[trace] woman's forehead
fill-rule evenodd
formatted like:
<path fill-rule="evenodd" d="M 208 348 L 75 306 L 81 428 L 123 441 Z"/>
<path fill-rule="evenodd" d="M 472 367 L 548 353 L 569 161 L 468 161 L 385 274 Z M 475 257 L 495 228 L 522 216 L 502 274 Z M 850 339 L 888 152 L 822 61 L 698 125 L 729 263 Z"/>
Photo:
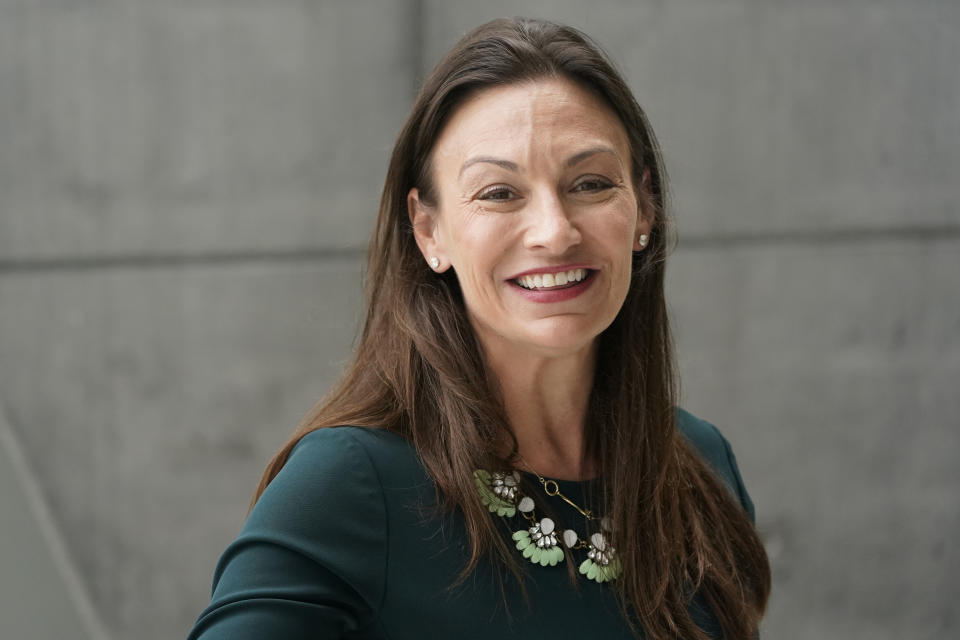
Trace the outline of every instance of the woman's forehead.
<path fill-rule="evenodd" d="M 531 154 L 546 154 L 559 161 L 590 148 L 610 147 L 626 165 L 629 146 L 624 127 L 612 110 L 595 94 L 567 80 L 552 78 L 489 88 L 473 95 L 455 111 L 445 127 L 434 148 L 434 158 L 439 162 L 468 162 L 479 157 L 501 158 L 519 164 L 532 159 Z"/>

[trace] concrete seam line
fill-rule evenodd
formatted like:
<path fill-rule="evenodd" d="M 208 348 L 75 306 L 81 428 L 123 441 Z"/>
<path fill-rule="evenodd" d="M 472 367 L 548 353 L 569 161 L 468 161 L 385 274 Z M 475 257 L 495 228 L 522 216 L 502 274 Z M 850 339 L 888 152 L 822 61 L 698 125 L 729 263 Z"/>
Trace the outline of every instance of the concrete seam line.
<path fill-rule="evenodd" d="M 8 421 L 3 406 L 0 404 L 0 445 L 5 449 L 14 473 L 18 480 L 56 570 L 65 584 L 68 594 L 76 609 L 87 636 L 90 640 L 109 640 L 109 636 L 95 608 L 65 544 L 46 501 L 20 445 L 19 440 Z"/>
<path fill-rule="evenodd" d="M 67 256 L 40 258 L 5 258 L 0 255 L 0 273 L 24 273 L 65 271 L 70 272 L 112 269 L 173 269 L 207 267 L 234 266 L 295 264 L 300 263 L 311 265 L 322 264 L 339 264 L 363 260 L 366 254 L 364 248 L 348 248 L 317 250 L 267 251 L 258 252 L 248 251 L 215 253 L 125 254 L 91 256 Z"/>

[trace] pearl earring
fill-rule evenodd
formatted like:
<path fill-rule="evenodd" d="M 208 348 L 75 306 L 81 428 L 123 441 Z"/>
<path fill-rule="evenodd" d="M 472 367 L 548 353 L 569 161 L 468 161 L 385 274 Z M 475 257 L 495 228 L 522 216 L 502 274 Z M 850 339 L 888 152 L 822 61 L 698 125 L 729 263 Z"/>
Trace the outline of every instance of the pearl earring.
<path fill-rule="evenodd" d="M 647 245 L 648 241 L 648 235 L 644 234 L 643 234 L 639 236 L 639 243 L 641 247 L 645 247 Z"/>
<path fill-rule="evenodd" d="M 439 259 L 436 257 L 431 257 L 429 261 L 431 268 L 435 270 L 439 267 L 440 263 Z"/>

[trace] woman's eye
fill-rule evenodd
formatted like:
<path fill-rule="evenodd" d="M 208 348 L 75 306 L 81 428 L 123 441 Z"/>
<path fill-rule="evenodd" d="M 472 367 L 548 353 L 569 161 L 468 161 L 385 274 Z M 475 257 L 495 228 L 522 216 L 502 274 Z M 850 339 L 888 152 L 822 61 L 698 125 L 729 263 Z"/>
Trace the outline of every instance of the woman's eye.
<path fill-rule="evenodd" d="M 484 200 L 503 201 L 512 199 L 514 195 L 511 190 L 505 187 L 494 187 L 483 191 L 478 195 L 479 199 Z"/>
<path fill-rule="evenodd" d="M 576 184 L 573 189 L 574 192 L 595 192 L 604 190 L 609 188 L 613 185 L 608 181 L 597 178 L 588 178 Z"/>

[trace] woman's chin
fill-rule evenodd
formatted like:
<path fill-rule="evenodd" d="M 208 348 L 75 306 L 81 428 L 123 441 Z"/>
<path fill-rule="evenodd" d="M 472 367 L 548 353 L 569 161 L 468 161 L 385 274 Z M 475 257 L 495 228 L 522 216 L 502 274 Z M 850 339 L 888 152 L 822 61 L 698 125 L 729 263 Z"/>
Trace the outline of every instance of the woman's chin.
<path fill-rule="evenodd" d="M 586 331 L 582 326 L 572 327 L 567 325 L 571 323 L 555 322 L 548 326 L 539 326 L 537 332 L 511 336 L 500 335 L 495 348 L 501 353 L 503 358 L 520 360 L 527 357 L 548 358 L 560 358 L 576 356 L 588 352 L 595 343 L 600 331 Z M 491 345 L 481 337 L 481 341 L 488 350 Z M 537 325 L 543 325 L 542 321 Z"/>

